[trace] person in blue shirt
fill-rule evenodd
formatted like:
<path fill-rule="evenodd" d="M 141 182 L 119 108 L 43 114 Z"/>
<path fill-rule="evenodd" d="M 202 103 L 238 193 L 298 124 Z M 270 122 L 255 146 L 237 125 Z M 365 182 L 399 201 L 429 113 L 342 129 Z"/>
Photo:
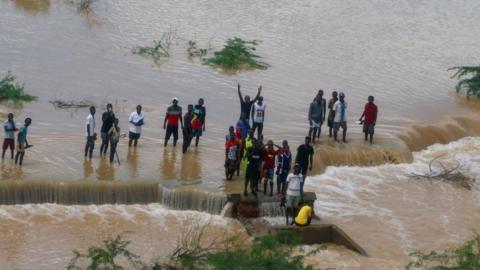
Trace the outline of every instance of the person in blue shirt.
<path fill-rule="evenodd" d="M 17 148 L 17 152 L 15 158 L 15 164 L 17 164 L 22 165 L 24 156 L 25 154 L 25 149 L 31 147 L 28 142 L 27 139 L 28 128 L 31 124 L 32 120 L 31 118 L 26 118 L 25 121 L 24 125 L 21 127 L 17 136 L 17 142 L 18 140 Z"/>

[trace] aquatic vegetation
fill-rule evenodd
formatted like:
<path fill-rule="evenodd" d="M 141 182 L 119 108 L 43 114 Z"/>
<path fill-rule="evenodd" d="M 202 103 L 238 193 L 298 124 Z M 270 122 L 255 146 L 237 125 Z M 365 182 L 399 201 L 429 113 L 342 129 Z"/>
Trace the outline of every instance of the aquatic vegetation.
<path fill-rule="evenodd" d="M 176 35 L 176 31 L 171 29 L 167 32 L 163 34 L 161 38 L 153 41 L 153 46 L 138 46 L 132 49 L 132 53 L 151 58 L 157 63 L 161 58 L 166 58 L 170 57 L 170 47 Z"/>
<path fill-rule="evenodd" d="M 459 80 L 456 86 L 456 91 L 459 92 L 464 89 L 468 98 L 472 96 L 477 96 L 475 97 L 480 98 L 480 66 L 460 66 L 458 67 L 453 67 L 448 70 L 456 70 L 456 73 L 451 77 L 454 78 L 459 79 Z M 463 77 L 470 75 L 472 76 L 470 78 L 460 79 Z"/>
<path fill-rule="evenodd" d="M 191 40 L 188 42 L 187 54 L 188 52 L 189 57 L 201 57 L 207 54 L 207 53 L 209 49 L 204 48 L 200 48 L 198 47 L 196 42 Z"/>
<path fill-rule="evenodd" d="M 318 249 L 308 253 L 296 252 L 298 245 L 302 243 L 290 233 L 285 233 L 266 236 L 254 241 L 248 248 L 242 248 L 237 238 L 232 238 L 219 242 L 207 238 L 204 233 L 207 225 L 199 229 L 195 228 L 182 235 L 177 247 L 172 253 L 168 262 L 157 262 L 149 265 L 141 261 L 140 257 L 128 250 L 130 242 L 123 239 L 123 234 L 103 241 L 103 247 L 89 247 L 87 253 L 74 252 L 74 257 L 66 268 L 70 270 L 77 270 L 84 269 L 76 265 L 81 260 L 88 260 L 87 270 L 101 269 L 130 269 L 155 270 L 168 269 L 172 270 L 179 269 L 195 270 L 200 269 L 218 269 L 222 270 L 239 269 L 278 269 L 311 270 L 313 266 L 304 264 L 305 258 L 315 253 Z M 115 262 L 122 259 L 130 263 L 129 268 Z M 212 240 L 207 244 L 202 244 L 206 240 Z"/>
<path fill-rule="evenodd" d="M 443 270 L 471 270 L 480 269 L 480 236 L 477 235 L 474 239 L 468 241 L 458 248 L 450 249 L 438 252 L 436 251 L 432 251 L 428 253 L 416 252 L 410 254 L 413 260 L 406 266 L 407 270 L 414 269 Z"/>
<path fill-rule="evenodd" d="M 116 262 L 119 260 L 126 259 L 134 269 L 146 269 L 144 263 L 141 261 L 139 256 L 126 249 L 131 242 L 123 239 L 123 233 L 113 238 L 109 238 L 103 241 L 103 247 L 94 247 L 96 246 L 89 247 L 87 253 L 82 253 L 78 251 L 73 251 L 74 257 L 70 262 L 67 267 L 68 270 L 78 270 L 83 269 L 77 265 L 78 261 L 87 260 L 88 262 L 87 270 L 108 269 L 126 269 Z"/>
<path fill-rule="evenodd" d="M 0 102 L 12 103 L 15 105 L 20 105 L 24 102 L 28 102 L 35 101 L 37 97 L 25 93 L 24 89 L 24 85 L 20 85 L 16 80 L 16 76 L 13 76 L 11 72 L 8 72 L 3 79 L 0 80 Z"/>
<path fill-rule="evenodd" d="M 253 53 L 255 52 L 258 41 L 254 40 L 250 41 L 241 40 L 243 39 L 236 37 L 235 38 L 226 40 L 224 47 L 221 51 L 214 52 L 214 56 L 210 58 L 204 60 L 204 64 L 219 67 L 228 70 L 237 70 L 246 68 L 259 69 L 267 69 L 270 65 L 257 59 L 261 57 Z"/>

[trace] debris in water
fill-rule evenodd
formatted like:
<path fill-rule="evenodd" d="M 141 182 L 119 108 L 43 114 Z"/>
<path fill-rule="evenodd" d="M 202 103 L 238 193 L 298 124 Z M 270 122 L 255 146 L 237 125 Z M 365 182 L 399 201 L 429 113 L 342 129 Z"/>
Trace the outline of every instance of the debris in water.
<path fill-rule="evenodd" d="M 73 108 L 82 108 L 86 107 L 95 106 L 95 104 L 91 101 L 87 100 L 75 101 L 68 101 L 56 99 L 56 100 L 50 101 L 50 103 L 54 105 L 55 108 L 60 108 L 64 109 Z"/>
<path fill-rule="evenodd" d="M 422 178 L 428 180 L 432 182 L 437 181 L 447 182 L 456 186 L 466 188 L 470 191 L 475 181 L 475 179 L 467 176 L 462 173 L 461 170 L 462 165 L 457 161 L 457 165 L 449 167 L 443 163 L 437 160 L 445 155 L 440 155 L 430 161 L 429 166 L 429 172 L 425 174 L 420 174 L 412 173 L 411 176 L 418 179 Z M 441 168 L 441 170 L 437 171 L 433 169 L 433 163 L 437 161 Z"/>

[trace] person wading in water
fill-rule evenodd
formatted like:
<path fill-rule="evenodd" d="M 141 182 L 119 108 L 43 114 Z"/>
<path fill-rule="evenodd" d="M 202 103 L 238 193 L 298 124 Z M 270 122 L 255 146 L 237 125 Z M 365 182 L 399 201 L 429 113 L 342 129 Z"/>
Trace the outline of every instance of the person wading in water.
<path fill-rule="evenodd" d="M 345 144 L 347 142 L 346 139 L 347 125 L 346 116 L 347 104 L 345 100 L 344 101 L 345 96 L 344 92 L 339 94 L 339 99 L 335 104 L 333 109 L 334 113 L 334 137 L 335 141 L 338 141 L 337 136 L 338 131 L 341 127 L 343 132 L 342 140 Z"/>
<path fill-rule="evenodd" d="M 166 133 L 165 137 L 164 146 L 166 147 L 170 138 L 172 134 L 174 138 L 173 145 L 175 148 L 178 138 L 178 122 L 180 121 L 181 128 L 183 129 L 182 109 L 178 104 L 178 98 L 174 97 L 172 101 L 172 105 L 167 108 L 166 116 L 165 117 L 164 124 L 163 128 L 166 129 Z"/>
<path fill-rule="evenodd" d="M 187 108 L 187 111 L 183 117 L 184 125 L 184 127 L 182 131 L 183 137 L 182 152 L 185 153 L 187 152 L 188 148 L 190 145 L 193 138 L 194 133 L 192 129 L 193 110 L 193 105 L 189 104 Z"/>
<path fill-rule="evenodd" d="M 365 141 L 369 140 L 368 139 L 368 136 L 370 136 L 370 144 L 373 144 L 374 126 L 375 128 L 378 113 L 378 109 L 377 105 L 374 104 L 374 97 L 369 95 L 368 100 L 369 101 L 365 105 L 364 111 L 359 120 L 361 123 L 364 116 L 365 118 L 363 122 L 363 131 L 365 135 Z"/>
<path fill-rule="evenodd" d="M 108 132 L 113 125 L 114 123 L 115 118 L 115 114 L 113 112 L 113 105 L 109 103 L 106 107 L 107 111 L 103 113 L 102 118 L 101 136 L 102 142 L 100 149 L 100 155 L 106 155 L 107 152 L 110 139 L 108 133 Z"/>
<path fill-rule="evenodd" d="M 329 112 L 327 120 L 329 122 L 327 123 L 329 130 L 329 137 L 331 137 L 333 136 L 334 124 L 334 116 L 335 114 L 333 109 L 334 105 L 338 100 L 338 95 L 337 91 L 333 91 L 332 94 L 332 98 L 329 100 L 328 105 Z"/>
<path fill-rule="evenodd" d="M 308 115 L 309 124 L 310 124 L 309 134 L 308 136 L 312 137 L 312 142 L 315 143 L 316 138 L 320 138 L 321 128 L 325 119 L 326 109 L 326 102 L 323 96 L 323 90 L 319 90 L 317 95 L 314 100 L 310 105 Z"/>
<path fill-rule="evenodd" d="M 15 158 L 15 164 L 19 163 L 20 167 L 22 165 L 25 153 L 25 149 L 26 149 L 32 146 L 28 144 L 27 138 L 28 128 L 31 124 L 32 120 L 31 118 L 26 118 L 23 126 L 21 127 L 17 136 L 18 145 L 17 146 L 17 152 Z"/>
<path fill-rule="evenodd" d="M 243 113 L 248 123 L 250 119 L 250 114 L 252 109 L 252 105 L 258 100 L 261 94 L 262 89 L 262 85 L 258 87 L 258 91 L 256 97 L 252 100 L 250 100 L 250 96 L 246 95 L 243 99 L 242 94 L 240 88 L 240 84 L 238 84 L 238 93 L 241 107 L 241 111 L 240 118 Z"/>
<path fill-rule="evenodd" d="M 96 125 L 94 116 L 96 112 L 95 106 L 91 106 L 89 109 L 90 113 L 87 117 L 86 119 L 85 128 L 87 139 L 87 141 L 85 147 L 85 157 L 86 159 L 88 153 L 88 155 L 91 160 L 93 152 L 95 144 L 96 136 L 95 129 Z"/>
<path fill-rule="evenodd" d="M 204 105 L 204 99 L 200 98 L 197 105 L 193 108 L 193 112 L 194 116 L 199 120 L 195 121 L 192 125 L 193 131 L 193 135 L 195 138 L 195 147 L 198 147 L 199 141 L 201 136 L 202 136 L 206 129 L 206 109 Z"/>
<path fill-rule="evenodd" d="M 4 128 L 5 134 L 2 150 L 2 159 L 4 159 L 5 155 L 7 149 L 10 148 L 11 154 L 11 159 L 15 158 L 14 157 L 15 139 L 15 135 L 14 133 L 17 129 L 15 125 L 13 113 L 9 113 L 7 117 L 7 119 L 4 124 Z"/>
<path fill-rule="evenodd" d="M 130 126 L 129 133 L 129 147 L 131 147 L 133 141 L 133 146 L 137 148 L 138 139 L 140 138 L 142 130 L 142 126 L 144 125 L 144 117 L 142 113 L 142 107 L 141 105 L 137 105 L 136 110 L 130 114 L 129 119 Z"/>

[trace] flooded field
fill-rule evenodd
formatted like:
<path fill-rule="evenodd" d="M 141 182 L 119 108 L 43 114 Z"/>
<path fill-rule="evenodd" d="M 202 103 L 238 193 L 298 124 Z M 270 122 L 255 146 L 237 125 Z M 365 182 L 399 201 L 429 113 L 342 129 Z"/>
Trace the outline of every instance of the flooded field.
<path fill-rule="evenodd" d="M 307 132 L 307 109 L 318 89 L 324 89 L 328 98 L 333 90 L 345 91 L 348 104 L 349 144 L 335 144 L 322 133 L 321 143 L 316 145 L 314 176 L 307 180 L 307 190 L 317 192 L 316 212 L 326 221 L 337 224 L 365 248 L 372 258 L 358 257 L 342 249 L 332 248 L 310 259 L 321 266 L 342 269 L 401 269 L 408 260 L 407 253 L 417 249 L 426 250 L 453 246 L 469 238 L 479 221 L 478 185 L 469 191 L 445 184 L 406 179 L 409 173 L 424 170 L 431 158 L 445 154 L 445 159 L 465 163 L 466 173 L 478 178 L 480 119 L 478 115 L 479 103 L 454 94 L 455 83 L 447 69 L 453 66 L 478 64 L 480 4 L 476 1 L 307 1 L 301 2 L 277 1 L 124 1 L 96 0 L 88 11 L 79 11 L 75 1 L 51 0 L 0 0 L 0 76 L 11 70 L 25 86 L 26 91 L 39 97 L 38 101 L 14 110 L 18 124 L 27 115 L 33 118 L 28 140 L 35 146 L 26 155 L 23 169 L 7 159 L 0 162 L 0 193 L 6 205 L 0 206 L 0 230 L 8 233 L 2 235 L 0 250 L 0 263 L 11 269 L 57 269 L 69 261 L 70 250 L 98 243 L 100 237 L 128 230 L 135 231 L 131 239 L 145 243 L 134 248 L 150 259 L 159 248 L 172 248 L 173 236 L 189 225 L 184 220 L 204 218 L 205 213 L 175 211 L 164 208 L 192 209 L 217 213 L 223 202 L 219 194 L 239 191 L 241 180 L 225 183 L 223 170 L 224 136 L 238 118 L 240 108 L 235 86 L 240 82 L 244 94 L 253 96 L 261 84 L 267 107 L 264 136 L 277 142 L 287 138 L 295 149 Z M 83 160 L 85 109 L 57 109 L 49 102 L 55 99 L 92 101 L 97 107 L 97 127 L 106 103 L 112 103 L 123 133 L 128 131 L 128 116 L 138 104 L 143 104 L 146 124 L 138 149 L 128 149 L 124 138 L 118 148 L 121 165 L 112 165 L 98 155 L 99 141 L 92 161 Z M 220 50 L 226 39 L 234 37 L 261 40 L 257 52 L 271 67 L 266 70 L 226 74 L 187 57 L 187 41 L 194 40 L 201 46 Z M 198 148 L 193 147 L 184 156 L 179 148 L 163 147 L 164 131 L 162 127 L 166 109 L 173 97 L 178 97 L 183 108 L 203 97 L 207 107 L 206 131 Z M 360 126 L 355 125 L 368 95 L 374 95 L 380 110 L 374 146 L 362 143 Z M 170 57 L 158 63 L 131 53 L 133 47 L 150 45 L 165 33 L 173 34 Z M 239 223 L 213 215 L 215 226 L 233 232 L 244 233 Z M 70 206 L 47 204 L 22 204 L 36 199 L 47 202 L 54 198 Z M 117 201 L 134 205 L 81 206 L 76 204 L 102 204 Z M 2 106 L 2 116 L 13 109 Z"/>

